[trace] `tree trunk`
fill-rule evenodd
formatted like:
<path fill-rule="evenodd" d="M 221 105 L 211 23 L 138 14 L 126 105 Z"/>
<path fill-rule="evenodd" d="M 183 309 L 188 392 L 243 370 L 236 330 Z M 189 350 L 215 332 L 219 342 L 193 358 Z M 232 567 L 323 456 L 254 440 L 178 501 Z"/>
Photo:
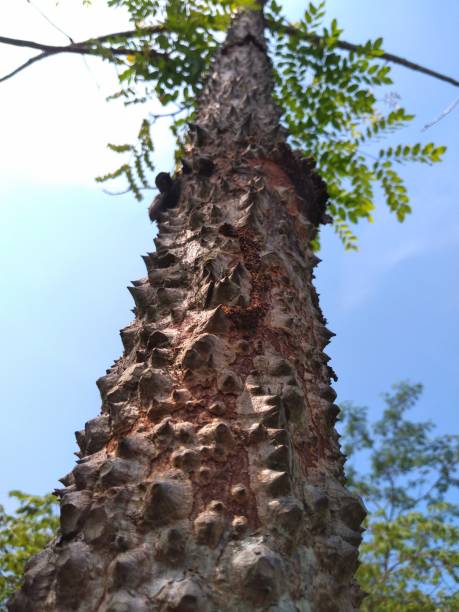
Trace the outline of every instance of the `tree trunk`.
<path fill-rule="evenodd" d="M 360 594 L 353 581 L 364 508 L 343 486 L 343 460 L 334 426 L 337 410 L 324 348 L 332 334 L 326 329 L 312 282 L 312 270 L 317 261 L 309 245 L 324 212 L 326 192 L 311 163 L 296 156 L 287 145 L 272 95 L 272 76 L 264 39 L 262 12 L 246 12 L 237 17 L 217 57 L 201 99 L 186 173 L 179 176 L 181 192 L 179 206 L 161 215 L 155 252 L 144 257 L 149 276 L 133 284 L 136 320 L 121 332 L 125 353 L 98 382 L 103 401 L 102 413 L 77 434 L 81 457 L 71 474 L 63 479 L 60 537 L 29 563 L 22 590 L 10 600 L 11 612 L 76 611 L 138 612 L 151 611 L 204 612 L 258 610 L 338 612 L 358 609 Z"/>

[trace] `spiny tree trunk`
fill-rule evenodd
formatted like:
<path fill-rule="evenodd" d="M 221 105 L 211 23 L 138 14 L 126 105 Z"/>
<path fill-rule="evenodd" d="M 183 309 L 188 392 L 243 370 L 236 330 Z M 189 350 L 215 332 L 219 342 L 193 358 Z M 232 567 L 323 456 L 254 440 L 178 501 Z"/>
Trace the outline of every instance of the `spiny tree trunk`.
<path fill-rule="evenodd" d="M 121 332 L 125 353 L 98 383 L 103 400 L 102 413 L 76 435 L 82 455 L 72 473 L 63 479 L 60 537 L 28 565 L 23 589 L 10 601 L 11 612 L 71 611 L 143 612 L 148 610 L 190 612 L 262 610 L 338 612 L 358 609 L 360 594 L 353 581 L 364 508 L 343 486 L 343 461 L 333 425 L 337 410 L 324 348 L 330 339 L 312 283 L 312 270 L 317 261 L 309 245 L 324 211 L 325 188 L 309 164 L 296 157 L 286 144 L 272 96 L 272 78 L 264 37 L 261 11 L 241 14 L 235 21 L 216 60 L 200 102 L 197 131 L 189 151 L 194 171 L 181 177 L 180 206 L 161 215 L 156 252 L 144 257 L 149 277 L 133 283 L 136 320 Z"/>

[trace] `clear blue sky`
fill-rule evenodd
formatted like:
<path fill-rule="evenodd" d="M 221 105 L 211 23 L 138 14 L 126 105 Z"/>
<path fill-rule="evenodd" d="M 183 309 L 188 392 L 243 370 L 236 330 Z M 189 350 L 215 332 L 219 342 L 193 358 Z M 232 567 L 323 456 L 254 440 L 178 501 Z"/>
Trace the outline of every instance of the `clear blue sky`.
<path fill-rule="evenodd" d="M 14 83 L 0 85 L 3 110 L 0 119 L 0 205 L 2 229 L 0 264 L 2 282 L 0 331 L 2 342 L 0 373 L 2 394 L 0 420 L 0 503 L 5 502 L 7 490 L 15 488 L 41 494 L 57 486 L 57 479 L 72 468 L 76 446 L 72 433 L 100 411 L 100 401 L 95 381 L 121 352 L 118 330 L 131 320 L 132 301 L 125 287 L 131 280 L 145 275 L 140 255 L 152 248 L 153 231 L 144 208 L 128 196 L 113 199 L 101 192 L 89 179 L 110 164 L 103 145 L 108 140 L 121 141 L 135 126 L 136 116 L 106 105 L 102 98 L 111 92 L 100 69 L 91 62 L 89 72 L 79 58 L 61 58 L 23 72 Z M 401 95 L 403 106 L 417 114 L 413 127 L 398 136 L 402 142 L 434 140 L 449 147 L 445 162 L 437 167 L 406 167 L 401 170 L 407 181 L 415 213 L 401 226 L 379 205 L 374 223 L 358 227 L 360 252 L 347 254 L 331 231 L 325 232 L 317 281 L 323 310 L 337 336 L 328 349 L 339 377 L 338 398 L 368 405 L 375 417 L 381 409 L 379 394 L 401 378 L 425 384 L 425 394 L 413 417 L 434 419 L 440 432 L 457 432 L 459 384 L 457 351 L 459 344 L 459 205 L 459 109 L 424 134 L 422 126 L 433 119 L 459 95 L 459 89 L 398 67 L 392 89 Z M 383 35 L 385 49 L 459 78 L 458 47 L 459 4 L 455 1 L 399 0 L 329 0 L 329 13 L 345 28 L 344 36 L 355 43 Z M 26 36 L 20 16 L 2 34 Z M 5 0 L 0 9 L 0 23 L 4 24 L 8 9 L 19 7 L 19 0 Z M 95 35 L 111 31 L 107 20 L 87 24 Z M 0 66 L 16 59 L 11 50 L 0 46 Z M 160 169 L 170 169 L 169 147 L 165 146 Z M 49 42 L 63 41 L 49 29 Z M 300 3 L 288 2 L 293 17 Z M 65 26 L 73 33 L 71 18 Z"/>

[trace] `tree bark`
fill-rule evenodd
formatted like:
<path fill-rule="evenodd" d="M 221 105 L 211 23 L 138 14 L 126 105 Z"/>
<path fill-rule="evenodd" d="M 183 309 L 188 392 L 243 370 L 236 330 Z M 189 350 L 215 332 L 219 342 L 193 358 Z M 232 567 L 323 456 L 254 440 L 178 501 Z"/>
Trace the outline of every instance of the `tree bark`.
<path fill-rule="evenodd" d="M 344 488 L 343 461 L 334 427 L 337 409 L 329 378 L 334 376 L 323 350 L 332 335 L 326 328 L 312 281 L 316 258 L 309 245 L 325 212 L 326 189 L 308 160 L 302 160 L 288 147 L 272 95 L 272 76 L 263 33 L 262 12 L 244 12 L 236 18 L 217 57 L 200 100 L 197 122 L 188 151 L 187 172 L 176 177 L 180 184 L 180 204 L 160 215 L 156 251 L 144 257 L 149 276 L 130 287 L 135 303 L 135 321 L 121 332 L 125 353 L 98 382 L 103 401 L 101 414 L 76 434 L 81 453 L 75 469 L 63 479 L 60 537 L 28 564 L 23 588 L 9 601 L 10 612 L 80 611 L 135 612 L 151 611 L 202 612 L 260 610 L 338 612 L 358 609 L 361 596 L 353 581 L 364 506 Z"/>

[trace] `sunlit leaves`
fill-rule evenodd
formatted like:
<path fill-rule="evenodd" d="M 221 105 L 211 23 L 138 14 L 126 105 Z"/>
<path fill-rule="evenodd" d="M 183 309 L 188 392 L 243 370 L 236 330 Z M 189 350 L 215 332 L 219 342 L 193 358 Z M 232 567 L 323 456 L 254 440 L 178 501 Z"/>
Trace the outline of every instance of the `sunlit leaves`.
<path fill-rule="evenodd" d="M 59 520 L 56 514 L 56 497 L 49 495 L 43 497 L 30 495 L 17 491 L 13 491 L 9 494 L 18 504 L 17 508 L 13 514 L 8 514 L 0 505 L 0 610 L 6 610 L 5 604 L 8 596 L 19 587 L 26 562 L 34 554 L 43 549 L 56 532 Z"/>
<path fill-rule="evenodd" d="M 458 571 L 459 561 L 459 529 L 452 519 L 452 511 L 454 507 L 450 504 L 433 504 L 424 512 L 409 512 L 389 521 L 382 511 L 376 512 L 368 521 L 368 532 L 361 548 L 361 558 L 363 562 L 357 573 L 357 578 L 363 589 L 369 594 L 362 606 L 363 612 L 452 612 L 459 609 Z"/>
<path fill-rule="evenodd" d="M 268 19 L 272 26 L 271 40 L 276 71 L 276 98 L 283 111 L 283 119 L 290 134 L 292 145 L 317 159 L 318 169 L 327 183 L 330 196 L 329 211 L 333 218 L 336 231 L 347 249 L 355 248 L 356 241 L 349 227 L 364 218 L 372 222 L 377 192 L 381 191 L 388 206 L 401 222 L 411 210 L 408 194 L 397 167 L 407 162 L 432 163 L 440 161 L 445 149 L 431 144 L 401 145 L 385 148 L 377 147 L 382 136 L 390 136 L 415 118 L 402 108 L 391 109 L 388 113 L 378 101 L 376 93 L 378 89 L 392 83 L 389 66 L 375 60 L 382 55 L 382 38 L 367 42 L 355 50 L 344 50 L 336 47 L 342 32 L 334 19 L 328 27 L 322 27 L 323 3 L 315 5 L 311 3 L 305 13 L 302 21 L 287 31 L 277 4 L 268 4 Z"/>
<path fill-rule="evenodd" d="M 387 86 L 392 84 L 389 65 L 381 61 L 383 39 L 379 38 L 356 47 L 342 43 L 342 31 L 335 19 L 324 25 L 325 1 L 309 2 L 300 22 L 288 24 L 284 17 L 281 3 L 273 0 L 265 5 L 268 38 L 275 71 L 275 95 L 293 147 L 316 159 L 318 170 L 327 183 L 330 196 L 329 210 L 336 230 L 347 249 L 357 248 L 351 226 L 364 219 L 372 222 L 376 198 L 380 193 L 391 210 L 401 222 L 411 210 L 408 193 L 398 170 L 407 162 L 431 164 L 440 161 L 446 148 L 432 144 L 392 144 L 395 133 L 410 123 L 414 117 L 399 106 L 384 101 Z M 175 114 L 172 130 L 180 149 L 186 120 L 192 116 L 213 56 L 221 42 L 235 10 L 256 5 L 254 0 L 110 0 L 110 6 L 126 8 L 133 23 L 134 33 L 125 38 L 116 37 L 106 41 L 116 48 L 126 50 L 126 55 L 114 55 L 105 44 L 98 44 L 100 55 L 118 65 L 121 90 L 113 97 L 120 97 L 128 104 L 140 104 L 156 98 L 167 111 L 172 104 L 182 112 Z M 137 145 L 126 152 L 129 157 L 116 172 L 105 175 L 104 180 L 124 176 L 137 199 L 148 183 L 142 151 L 136 155 Z M 391 142 L 390 146 L 380 147 L 383 136 Z M 146 117 L 151 129 L 155 122 Z"/>

